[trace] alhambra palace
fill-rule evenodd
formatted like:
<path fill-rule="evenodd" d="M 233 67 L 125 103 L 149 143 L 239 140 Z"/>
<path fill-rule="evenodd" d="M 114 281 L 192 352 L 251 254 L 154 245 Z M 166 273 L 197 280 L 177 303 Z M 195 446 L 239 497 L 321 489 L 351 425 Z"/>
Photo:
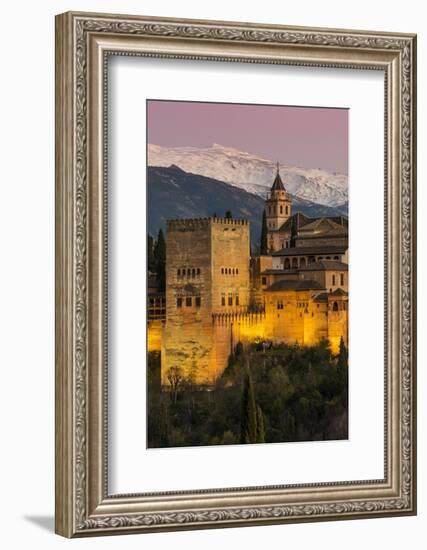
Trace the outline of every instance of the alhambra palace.
<path fill-rule="evenodd" d="M 327 338 L 333 351 L 337 353 L 342 336 L 346 347 L 348 343 L 348 220 L 344 216 L 329 218 L 309 218 L 299 212 L 292 214 L 292 200 L 285 188 L 278 169 L 265 205 L 267 228 L 267 248 L 262 255 L 251 257 L 249 222 L 243 219 L 213 218 L 168 220 L 166 240 L 166 292 L 159 295 L 149 276 L 148 293 L 148 351 L 160 351 L 162 385 L 168 386 L 168 374 L 172 367 L 179 367 L 184 376 L 192 377 L 194 383 L 206 386 L 212 386 L 227 366 L 229 356 L 239 341 L 245 346 L 255 342 L 266 342 L 311 345 Z"/>

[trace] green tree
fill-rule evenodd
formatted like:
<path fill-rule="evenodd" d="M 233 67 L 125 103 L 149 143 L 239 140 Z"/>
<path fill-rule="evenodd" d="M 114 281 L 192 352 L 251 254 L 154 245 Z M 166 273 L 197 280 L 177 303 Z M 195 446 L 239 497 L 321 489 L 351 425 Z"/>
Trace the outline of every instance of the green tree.
<path fill-rule="evenodd" d="M 241 430 L 241 443 L 255 443 L 257 438 L 257 410 L 252 379 L 248 369 L 245 375 L 243 384 L 242 401 Z"/>
<path fill-rule="evenodd" d="M 257 425 L 256 442 L 259 443 L 264 443 L 265 441 L 264 415 L 261 408 L 258 404 L 256 410 L 257 421 Z"/>
<path fill-rule="evenodd" d="M 149 234 L 147 236 L 147 264 L 148 270 L 152 272 L 156 271 L 156 263 L 154 253 L 154 241 L 153 237 Z"/>
<path fill-rule="evenodd" d="M 348 353 L 342 336 L 341 335 L 339 350 L 337 358 L 337 365 L 338 369 L 344 371 L 347 369 L 348 359 Z"/>
<path fill-rule="evenodd" d="M 290 244 L 291 247 L 295 247 L 297 234 L 298 234 L 297 227 L 296 218 L 294 215 L 291 219 Z"/>
<path fill-rule="evenodd" d="M 265 256 L 268 252 L 267 231 L 267 230 L 266 212 L 264 208 L 263 212 L 262 221 L 262 226 L 260 242 L 260 254 Z"/>
<path fill-rule="evenodd" d="M 159 230 L 157 241 L 154 248 L 154 254 L 156 270 L 156 278 L 158 285 L 158 289 L 161 293 L 165 291 L 166 279 L 166 244 L 164 236 L 162 229 Z"/>
<path fill-rule="evenodd" d="M 159 424 L 159 441 L 161 447 L 168 447 L 170 444 L 170 429 L 168 409 L 166 404 L 163 400 L 160 405 Z"/>
<path fill-rule="evenodd" d="M 228 209 L 225 213 L 225 218 L 228 219 L 232 219 L 232 212 L 229 210 Z"/>

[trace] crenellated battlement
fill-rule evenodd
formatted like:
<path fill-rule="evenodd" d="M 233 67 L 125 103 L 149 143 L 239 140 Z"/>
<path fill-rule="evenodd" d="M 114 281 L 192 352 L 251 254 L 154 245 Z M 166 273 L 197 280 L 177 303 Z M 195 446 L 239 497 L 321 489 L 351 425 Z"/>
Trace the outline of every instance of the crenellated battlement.
<path fill-rule="evenodd" d="M 205 218 L 195 218 L 173 219 L 167 220 L 167 230 L 193 230 L 210 227 L 213 224 L 220 225 L 246 226 L 249 224 L 248 220 L 244 219 L 227 218 L 211 217 Z"/>
<path fill-rule="evenodd" d="M 265 309 L 261 309 L 258 311 L 239 311 L 220 313 L 212 313 L 212 321 L 214 325 L 227 325 L 232 323 L 253 324 L 261 323 L 265 318 Z"/>

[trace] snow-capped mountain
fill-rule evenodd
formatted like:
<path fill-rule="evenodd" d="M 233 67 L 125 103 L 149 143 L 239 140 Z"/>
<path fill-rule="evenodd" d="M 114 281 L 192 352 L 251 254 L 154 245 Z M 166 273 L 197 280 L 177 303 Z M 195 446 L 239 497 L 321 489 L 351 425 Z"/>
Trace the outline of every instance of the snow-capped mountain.
<path fill-rule="evenodd" d="M 252 193 L 264 196 L 271 186 L 274 179 L 276 168 L 275 162 L 268 160 L 246 152 L 216 144 L 210 147 L 203 148 L 189 147 L 166 147 L 148 144 L 148 165 L 153 166 L 161 166 L 165 167 L 175 165 L 187 172 L 201 175 L 223 181 Z M 280 173 L 285 186 L 289 192 L 298 197 L 319 204 L 336 207 L 342 207 L 345 211 L 348 198 L 348 177 L 343 174 L 332 173 L 319 169 L 308 169 L 282 164 L 280 168 Z"/>

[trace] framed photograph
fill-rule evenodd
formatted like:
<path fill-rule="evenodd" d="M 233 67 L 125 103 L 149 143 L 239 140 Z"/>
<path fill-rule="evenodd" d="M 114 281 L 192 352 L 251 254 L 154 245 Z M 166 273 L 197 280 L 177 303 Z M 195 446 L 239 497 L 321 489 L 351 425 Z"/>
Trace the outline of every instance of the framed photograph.
<path fill-rule="evenodd" d="M 56 17 L 56 533 L 68 537 L 406 515 L 416 514 L 415 317 L 416 36 L 410 34 L 306 28 L 69 12 Z"/>

